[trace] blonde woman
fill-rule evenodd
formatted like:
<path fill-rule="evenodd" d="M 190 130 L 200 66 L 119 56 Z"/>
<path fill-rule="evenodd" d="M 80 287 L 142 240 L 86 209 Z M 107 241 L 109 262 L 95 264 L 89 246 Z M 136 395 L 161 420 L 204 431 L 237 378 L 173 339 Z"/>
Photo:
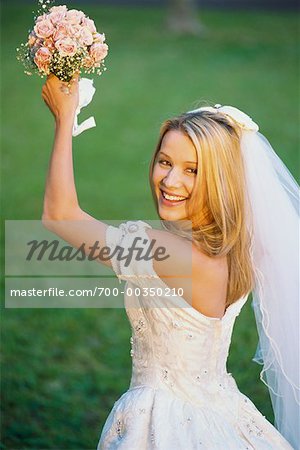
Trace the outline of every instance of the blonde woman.
<path fill-rule="evenodd" d="M 118 449 L 131 450 L 157 449 L 162 450 L 224 449 L 278 450 L 299 448 L 299 355 L 297 344 L 297 317 L 299 302 L 297 295 L 297 236 L 298 216 L 296 206 L 298 185 L 266 140 L 258 131 L 258 126 L 245 114 L 233 107 L 203 107 L 164 122 L 150 168 L 150 184 L 159 217 L 164 229 L 159 231 L 143 221 L 127 222 L 116 228 L 94 218 L 80 208 L 75 187 L 72 160 L 72 128 L 78 100 L 78 79 L 74 80 L 69 95 L 64 94 L 61 81 L 50 75 L 43 89 L 43 97 L 55 118 L 55 140 L 47 178 L 42 221 L 45 226 L 78 248 L 84 241 L 87 247 L 97 241 L 101 247 L 109 246 L 112 257 L 101 262 L 111 267 L 119 278 L 127 281 L 126 287 L 138 287 L 150 295 L 125 295 L 125 306 L 132 330 L 131 338 L 133 369 L 130 387 L 116 402 L 106 421 L 99 440 L 98 450 Z M 256 361 L 263 363 L 261 378 L 269 387 L 276 420 L 276 428 L 260 413 L 250 399 L 240 392 L 226 365 L 234 322 L 252 290 L 259 340 Z M 119 257 L 116 248 L 130 249 L 139 238 L 142 244 L 152 242 L 152 258 L 132 258 L 129 264 Z"/>

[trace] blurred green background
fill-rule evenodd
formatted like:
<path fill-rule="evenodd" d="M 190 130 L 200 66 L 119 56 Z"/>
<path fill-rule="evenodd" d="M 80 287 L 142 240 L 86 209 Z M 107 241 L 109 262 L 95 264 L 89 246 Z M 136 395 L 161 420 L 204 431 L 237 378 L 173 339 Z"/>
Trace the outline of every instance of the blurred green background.
<path fill-rule="evenodd" d="M 148 167 L 156 142 L 161 122 L 166 118 L 196 106 L 201 100 L 237 106 L 253 117 L 294 176 L 298 179 L 298 147 L 297 120 L 298 116 L 297 17 L 293 12 L 203 10 L 200 15 L 207 32 L 201 37 L 172 35 L 164 28 L 165 10 L 161 8 L 105 7 L 75 4 L 95 20 L 99 30 L 106 33 L 110 54 L 106 61 L 108 72 L 95 80 L 96 92 L 93 102 L 82 114 L 82 119 L 94 114 L 98 126 L 74 139 L 74 159 L 76 183 L 81 207 L 97 219 L 144 220 L 157 218 L 148 184 Z M 131 370 L 129 338 L 131 334 L 124 309 L 66 309 L 24 310 L 2 309 L 2 449 L 59 449 L 82 450 L 95 448 L 104 422 L 115 401 L 128 388 Z M 32 11 L 36 5 L 7 3 L 2 4 L 2 68 L 1 72 L 2 110 L 1 130 L 2 148 L 2 212 L 5 219 L 41 219 L 45 178 L 53 139 L 53 119 L 41 100 L 42 80 L 37 77 L 27 77 L 15 57 L 15 48 L 27 39 L 27 31 L 32 25 Z M 251 361 L 256 348 L 257 338 L 254 319 L 249 299 L 236 322 L 228 366 L 243 393 L 249 396 L 264 415 L 273 420 L 267 388 L 259 380 L 259 366 Z"/>

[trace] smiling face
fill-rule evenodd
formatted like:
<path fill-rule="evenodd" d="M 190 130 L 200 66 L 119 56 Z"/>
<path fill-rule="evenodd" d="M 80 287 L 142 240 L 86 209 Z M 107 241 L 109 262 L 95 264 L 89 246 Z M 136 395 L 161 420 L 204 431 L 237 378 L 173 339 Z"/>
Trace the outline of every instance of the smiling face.
<path fill-rule="evenodd" d="M 152 179 L 153 190 L 156 196 L 158 208 L 158 212 L 161 219 L 169 221 L 174 221 L 188 219 L 187 207 L 195 182 L 197 171 L 197 153 L 195 148 L 190 139 L 179 130 L 170 130 L 165 135 L 163 139 L 159 150 L 156 156 L 153 168 Z"/>

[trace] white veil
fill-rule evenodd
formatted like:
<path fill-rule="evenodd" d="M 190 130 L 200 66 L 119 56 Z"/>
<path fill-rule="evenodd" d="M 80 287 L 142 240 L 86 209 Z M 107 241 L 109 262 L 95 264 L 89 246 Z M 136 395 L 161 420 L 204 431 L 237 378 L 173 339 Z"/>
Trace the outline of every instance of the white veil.
<path fill-rule="evenodd" d="M 253 304 L 259 337 L 259 342 L 254 361 L 264 365 L 259 377 L 269 388 L 275 419 L 275 426 L 296 450 L 300 444 L 300 420 L 299 407 L 300 403 L 299 374 L 300 361 L 299 356 L 299 193 L 297 183 L 264 136 L 257 132 L 243 131 L 241 145 L 245 163 L 248 193 L 253 220 L 253 260 L 257 273 L 256 286 L 253 292 Z"/>
<path fill-rule="evenodd" d="M 300 395 L 299 327 L 299 187 L 292 175 L 274 151 L 266 138 L 258 132 L 258 127 L 251 118 L 236 108 L 229 106 L 214 105 L 215 107 L 205 107 L 189 112 L 204 111 L 223 113 L 235 121 L 242 128 L 241 146 L 244 162 L 248 202 L 248 225 L 253 237 L 252 258 L 256 274 L 255 287 L 253 291 L 253 305 L 259 338 L 258 346 L 253 360 L 263 366 L 260 376 L 261 380 L 268 386 L 274 412 L 276 427 L 295 449 L 300 450 Z"/>

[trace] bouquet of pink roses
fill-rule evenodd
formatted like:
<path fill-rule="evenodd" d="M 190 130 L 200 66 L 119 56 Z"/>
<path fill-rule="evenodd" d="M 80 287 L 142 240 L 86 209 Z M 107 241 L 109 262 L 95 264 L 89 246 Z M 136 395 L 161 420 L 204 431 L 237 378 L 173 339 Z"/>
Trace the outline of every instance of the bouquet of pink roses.
<path fill-rule="evenodd" d="M 95 73 L 99 75 L 105 70 L 104 60 L 108 52 L 108 47 L 105 41 L 105 37 L 104 33 L 98 33 L 94 22 L 82 12 L 74 9 L 68 10 L 66 6 L 54 6 L 50 7 L 52 0 L 39 0 L 40 6 L 39 15 L 35 19 L 35 24 L 28 37 L 28 42 L 17 49 L 18 52 L 17 59 L 23 63 L 26 69 L 24 73 L 31 75 L 33 70 L 43 77 L 52 73 L 62 81 L 69 82 L 76 72 Z"/>

